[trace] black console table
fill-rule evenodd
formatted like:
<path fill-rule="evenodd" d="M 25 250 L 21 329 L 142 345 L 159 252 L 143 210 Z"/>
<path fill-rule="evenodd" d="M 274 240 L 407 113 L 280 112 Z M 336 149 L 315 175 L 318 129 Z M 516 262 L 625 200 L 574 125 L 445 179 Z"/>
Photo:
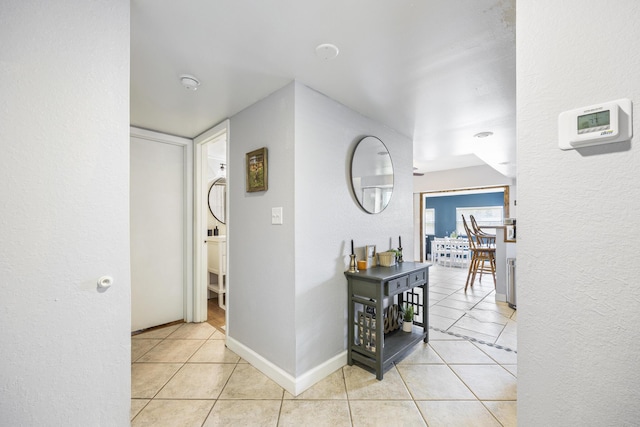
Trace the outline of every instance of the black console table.
<path fill-rule="evenodd" d="M 377 379 L 382 380 L 384 370 L 395 360 L 420 341 L 428 342 L 428 269 L 432 264 L 404 262 L 391 267 L 374 267 L 354 273 L 345 272 L 348 282 L 348 364 L 353 365 L 354 361 L 375 369 Z M 422 322 L 414 322 L 412 332 L 403 332 L 401 328 L 384 334 L 384 317 L 385 307 L 393 304 L 397 297 L 397 305 L 412 304 L 415 310 L 415 315 L 422 318 Z M 423 290 L 419 293 L 414 292 L 417 287 Z"/>

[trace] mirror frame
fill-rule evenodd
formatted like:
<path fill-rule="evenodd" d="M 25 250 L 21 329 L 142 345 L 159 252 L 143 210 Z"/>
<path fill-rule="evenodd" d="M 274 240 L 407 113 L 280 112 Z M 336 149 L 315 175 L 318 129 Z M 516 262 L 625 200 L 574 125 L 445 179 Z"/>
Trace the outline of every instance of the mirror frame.
<path fill-rule="evenodd" d="M 207 198 L 209 210 L 216 220 L 222 224 L 226 224 L 226 178 L 220 177 L 213 181 L 209 189 Z M 213 210 L 211 204 L 211 194 L 213 189 L 216 185 L 221 186 L 221 180 L 223 185 L 224 190 L 223 197 L 223 210 L 222 214 L 223 218 L 219 218 Z"/>
<path fill-rule="evenodd" d="M 389 205 L 393 196 L 393 192 L 395 187 L 395 173 L 391 156 L 388 149 L 382 140 L 374 136 L 366 136 L 359 140 L 354 149 L 351 156 L 350 172 L 351 184 L 351 188 L 354 196 L 360 207 L 366 212 L 370 214 L 377 214 L 383 212 Z M 389 158 L 389 166 L 391 169 L 391 181 L 390 194 L 386 203 L 377 210 L 371 210 L 365 207 L 364 196 L 360 194 L 363 190 L 359 184 L 360 193 L 356 189 L 355 178 L 361 178 L 354 176 L 354 164 L 358 152 L 358 148 L 363 148 L 368 141 L 376 140 L 375 142 L 380 144 L 388 156 Z M 376 155 L 382 153 L 381 149 Z M 375 187 L 377 190 L 383 187 Z M 383 176 L 382 174 L 378 174 L 378 176 Z"/>

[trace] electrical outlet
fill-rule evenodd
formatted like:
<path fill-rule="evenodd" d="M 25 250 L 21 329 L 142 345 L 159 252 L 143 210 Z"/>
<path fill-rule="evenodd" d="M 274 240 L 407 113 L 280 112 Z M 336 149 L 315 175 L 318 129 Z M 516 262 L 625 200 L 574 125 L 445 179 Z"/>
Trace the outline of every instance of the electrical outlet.
<path fill-rule="evenodd" d="M 273 207 L 272 210 L 271 218 L 273 226 L 274 225 L 282 225 L 283 223 L 283 208 L 281 207 Z"/>

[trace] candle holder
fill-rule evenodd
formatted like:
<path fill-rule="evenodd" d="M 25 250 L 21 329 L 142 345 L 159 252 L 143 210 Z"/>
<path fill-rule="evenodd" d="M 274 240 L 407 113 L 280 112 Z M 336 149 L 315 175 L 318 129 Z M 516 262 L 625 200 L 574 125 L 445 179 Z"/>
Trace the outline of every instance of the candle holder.
<path fill-rule="evenodd" d="M 356 255 L 354 254 L 350 254 L 350 263 L 348 272 L 351 273 L 356 273 L 360 270 L 357 269 L 356 259 Z"/>
<path fill-rule="evenodd" d="M 403 263 L 402 247 L 399 247 L 398 250 L 399 254 L 398 252 L 398 263 Z"/>

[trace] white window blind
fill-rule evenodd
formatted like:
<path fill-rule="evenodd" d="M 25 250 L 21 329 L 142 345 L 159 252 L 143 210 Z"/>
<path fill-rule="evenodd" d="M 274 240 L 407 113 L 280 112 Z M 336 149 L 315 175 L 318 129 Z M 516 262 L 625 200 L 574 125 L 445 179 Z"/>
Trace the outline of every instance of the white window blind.
<path fill-rule="evenodd" d="M 424 234 L 427 235 L 435 235 L 435 209 L 431 208 L 429 208 L 424 210 Z"/>

